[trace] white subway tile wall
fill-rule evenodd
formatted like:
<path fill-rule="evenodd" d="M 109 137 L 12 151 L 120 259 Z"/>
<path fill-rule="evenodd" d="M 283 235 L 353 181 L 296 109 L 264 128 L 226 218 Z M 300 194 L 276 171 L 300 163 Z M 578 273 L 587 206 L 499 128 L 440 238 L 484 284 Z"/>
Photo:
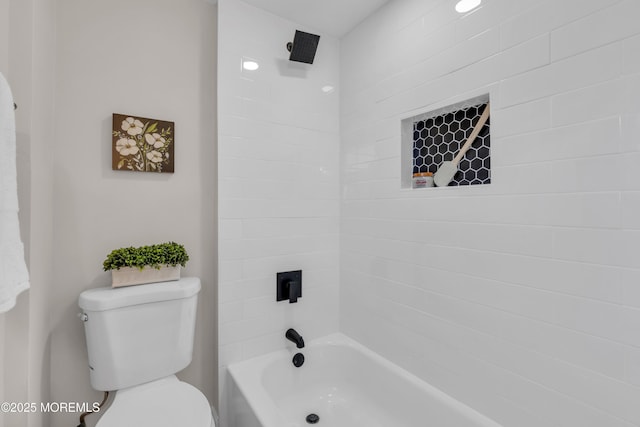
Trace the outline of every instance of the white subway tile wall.
<path fill-rule="evenodd" d="M 341 127 L 340 330 L 507 427 L 630 427 L 640 425 L 640 180 L 637 166 L 640 161 L 640 2 L 636 0 L 484 0 L 481 8 L 464 15 L 455 14 L 453 0 L 391 1 L 341 40 Z M 415 191 L 400 188 L 400 120 L 484 93 L 491 93 L 492 184 L 483 186 Z"/>
<path fill-rule="evenodd" d="M 219 0 L 218 114 L 219 302 L 219 354 L 221 410 L 224 426 L 226 421 L 226 365 L 290 345 L 285 338 L 285 331 L 292 326 L 307 340 L 338 330 L 339 282 L 339 91 L 339 40 L 322 34 L 314 65 L 289 62 L 285 43 L 292 41 L 296 29 L 317 34 L 313 28 L 306 28 L 236 0 Z M 295 304 L 276 302 L 276 272 L 303 270 L 302 298 Z M 254 71 L 243 70 L 242 62 L 246 59 L 256 61 L 260 67 Z M 326 85 L 337 87 L 331 94 L 321 90 Z"/>

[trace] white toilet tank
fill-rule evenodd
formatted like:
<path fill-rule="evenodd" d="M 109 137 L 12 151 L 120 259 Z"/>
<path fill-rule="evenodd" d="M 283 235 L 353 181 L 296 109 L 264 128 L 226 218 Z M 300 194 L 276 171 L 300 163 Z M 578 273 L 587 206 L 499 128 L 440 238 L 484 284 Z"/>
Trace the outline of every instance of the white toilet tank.
<path fill-rule="evenodd" d="M 196 317 L 197 295 L 201 287 L 199 278 L 183 278 L 177 281 L 140 285 L 115 289 L 110 287 L 93 289 L 82 292 L 79 298 L 79 305 L 82 309 L 87 344 L 91 384 L 94 389 L 103 391 L 118 390 L 158 379 L 179 372 L 191 363 Z"/>

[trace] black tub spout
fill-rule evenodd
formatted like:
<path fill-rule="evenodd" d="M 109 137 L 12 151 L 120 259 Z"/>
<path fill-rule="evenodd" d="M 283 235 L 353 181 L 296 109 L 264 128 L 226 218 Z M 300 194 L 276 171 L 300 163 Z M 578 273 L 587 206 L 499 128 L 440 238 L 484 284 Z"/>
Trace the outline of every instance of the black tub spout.
<path fill-rule="evenodd" d="M 297 348 L 301 349 L 305 347 L 304 341 L 302 337 L 298 332 L 291 328 L 286 331 L 285 337 L 289 340 L 296 344 Z"/>

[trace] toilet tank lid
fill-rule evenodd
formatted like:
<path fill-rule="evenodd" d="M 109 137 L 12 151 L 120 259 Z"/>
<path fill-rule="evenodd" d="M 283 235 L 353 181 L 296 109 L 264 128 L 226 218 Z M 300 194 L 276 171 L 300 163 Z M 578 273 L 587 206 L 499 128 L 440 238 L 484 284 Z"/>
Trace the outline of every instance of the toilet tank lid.
<path fill-rule="evenodd" d="M 84 291 L 80 294 L 78 303 L 81 308 L 88 311 L 105 311 L 130 306 L 172 300 L 187 298 L 197 294 L 201 288 L 200 279 L 196 277 L 186 277 L 176 281 L 164 282 L 116 288 L 106 287 L 91 289 Z"/>

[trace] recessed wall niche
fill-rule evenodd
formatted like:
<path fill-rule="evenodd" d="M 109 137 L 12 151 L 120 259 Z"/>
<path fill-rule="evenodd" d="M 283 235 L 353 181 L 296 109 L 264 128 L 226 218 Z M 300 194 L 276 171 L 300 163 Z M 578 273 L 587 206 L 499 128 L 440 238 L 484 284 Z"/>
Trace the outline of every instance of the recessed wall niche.
<path fill-rule="evenodd" d="M 402 179 L 401 188 L 411 188 L 414 173 L 429 172 L 435 174 L 445 161 L 452 161 L 471 135 L 489 101 L 489 95 L 487 94 L 402 120 Z M 473 142 L 458 164 L 458 169 L 448 186 L 459 186 L 489 184 L 491 180 L 490 147 L 490 119 L 487 119 Z"/>

